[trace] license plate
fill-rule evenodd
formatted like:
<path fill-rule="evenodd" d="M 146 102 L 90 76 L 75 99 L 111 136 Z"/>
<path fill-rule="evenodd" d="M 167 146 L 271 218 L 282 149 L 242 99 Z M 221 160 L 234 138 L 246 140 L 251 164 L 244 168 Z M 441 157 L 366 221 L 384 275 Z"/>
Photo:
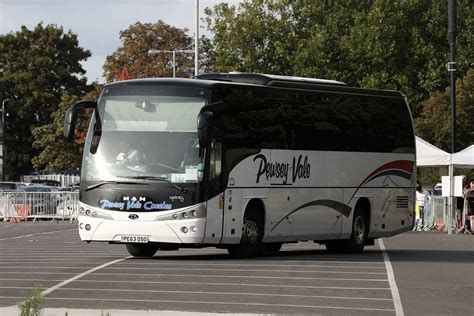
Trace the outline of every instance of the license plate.
<path fill-rule="evenodd" d="M 128 243 L 148 243 L 148 236 L 138 235 L 122 235 L 121 238 L 121 242 Z"/>

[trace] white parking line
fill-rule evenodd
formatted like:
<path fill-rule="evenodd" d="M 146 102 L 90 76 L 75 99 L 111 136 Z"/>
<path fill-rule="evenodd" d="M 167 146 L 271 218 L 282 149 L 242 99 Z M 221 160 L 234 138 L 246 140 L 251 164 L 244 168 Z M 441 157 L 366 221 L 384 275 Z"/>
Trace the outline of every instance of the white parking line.
<path fill-rule="evenodd" d="M 36 260 L 36 258 L 51 258 L 51 256 L 49 255 L 25 255 L 21 254 L 21 258 L 24 259 L 32 259 Z M 105 251 L 103 255 L 91 255 L 86 257 L 91 258 L 101 258 L 108 257 L 117 256 L 117 254 L 110 254 L 106 252 Z M 67 257 L 70 258 L 84 258 L 84 255 L 86 254 L 67 254 Z M 16 256 L 11 255 L 8 257 L 18 257 L 19 255 L 18 253 Z M 64 257 L 64 254 L 61 256 Z M 123 254 L 122 252 L 121 255 Z"/>
<path fill-rule="evenodd" d="M 383 253 L 384 260 L 386 267 L 388 278 L 388 280 L 394 302 L 395 312 L 397 316 L 404 316 L 404 313 L 402 305 L 400 296 L 394 275 L 393 269 L 389 259 L 389 257 L 383 242 L 381 238 L 378 239 L 379 246 Z"/>
<path fill-rule="evenodd" d="M 241 267 L 254 267 L 257 265 L 254 263 L 250 263 L 246 264 L 242 263 L 198 263 L 176 262 L 171 263 L 167 262 L 157 262 L 141 262 L 140 265 L 145 266 L 149 265 L 156 266 L 166 265 L 184 267 L 194 266 L 219 267 L 221 266 L 226 267 L 230 266 Z M 295 264 L 258 264 L 258 267 L 284 267 L 291 268 L 289 267 L 310 268 L 330 268 L 353 269 L 384 269 L 385 271 L 385 266 L 359 266 L 361 265 L 353 266 L 332 265 L 316 264 L 299 265 Z M 135 268 L 137 264 L 133 263 L 122 263 L 118 265 L 118 267 L 129 266 Z"/>
<path fill-rule="evenodd" d="M 49 294 L 55 290 L 67 284 L 85 276 L 91 273 L 96 271 L 113 264 L 120 262 L 129 258 L 131 258 L 128 256 L 123 258 L 112 261 L 109 262 L 96 267 L 88 270 L 84 272 L 66 280 L 54 286 L 47 289 L 40 294 L 44 296 Z"/>
<path fill-rule="evenodd" d="M 329 278 L 307 277 L 293 277 L 271 276 L 259 276 L 237 275 L 218 275 L 202 274 L 198 275 L 192 274 L 155 274 L 157 273 L 150 274 L 124 273 L 120 273 L 120 276 L 134 276 L 136 277 L 141 276 L 152 277 L 156 276 L 163 277 L 183 277 L 190 278 L 188 277 L 203 278 L 229 278 L 252 279 L 274 279 L 297 280 L 319 280 L 342 281 L 372 282 L 388 282 L 388 279 L 372 279 L 350 278 Z M 74 272 L 38 272 L 34 271 L 27 274 L 34 275 L 38 274 L 43 275 L 58 274 L 65 275 L 74 274 Z M 122 259 L 116 260 L 106 264 L 99 267 L 88 270 L 86 274 L 97 270 L 106 266 L 123 260 L 128 257 Z M 0 276 L 1 275 L 24 274 L 26 272 L 0 272 Z M 94 275 L 101 275 L 116 276 L 116 273 L 107 273 L 99 272 Z M 71 278 L 69 282 L 74 281 L 74 278 Z M 82 278 L 83 274 L 80 275 Z"/>
<path fill-rule="evenodd" d="M 218 305 L 259 306 L 280 307 L 284 307 L 306 309 L 328 309 L 347 310 L 370 311 L 390 312 L 394 312 L 394 309 L 373 308 L 351 307 L 332 306 L 324 305 L 297 305 L 269 303 L 240 302 L 227 302 L 205 301 L 187 301 L 181 300 L 177 301 L 171 300 L 164 300 L 126 299 L 95 298 L 60 297 L 47 297 L 46 300 L 56 300 L 63 301 L 61 300 L 84 301 L 95 301 L 104 302 L 108 301 L 113 302 L 128 302 L 151 303 L 166 303 L 183 305 L 182 304 L 198 304 Z M 10 296 L 0 296 L 0 299 L 19 299 L 22 297 Z"/>
<path fill-rule="evenodd" d="M 0 238 L 0 241 L 11 240 L 18 239 L 26 237 L 29 237 L 41 235 L 45 235 L 62 232 L 76 230 L 78 230 L 78 228 L 72 228 L 74 229 L 69 229 L 53 231 L 39 233 L 35 233 L 31 234 L 23 235 L 12 237 L 4 238 Z"/>
<path fill-rule="evenodd" d="M 130 293 L 134 292 L 153 293 L 163 293 L 186 294 L 201 294 L 220 295 L 243 296 L 249 295 L 252 296 L 260 296 L 283 297 L 310 298 L 342 299 L 349 300 L 363 300 L 386 301 L 392 301 L 392 299 L 386 298 L 353 297 L 345 296 L 334 296 L 312 295 L 286 294 L 267 293 L 245 292 L 226 292 L 204 291 L 193 291 L 185 290 L 187 291 L 167 290 L 145 290 L 123 289 L 115 289 L 99 288 L 95 288 L 94 291 L 98 291 L 125 292 Z M 61 288 L 61 290 L 72 291 L 85 291 L 89 292 L 92 290 L 89 288 Z M 26 286 L 24 289 L 28 289 Z"/>
<path fill-rule="evenodd" d="M 236 275 L 223 275 L 201 274 L 167 274 L 147 273 L 143 274 L 135 273 L 120 273 L 120 276 L 132 276 L 137 277 L 144 276 L 148 278 L 156 276 L 163 277 L 183 277 L 190 278 L 188 277 L 205 278 L 237 278 L 241 279 L 245 278 L 252 279 L 276 279 L 299 280 L 320 280 L 343 281 L 373 282 L 388 282 L 388 279 L 372 279 L 350 278 L 329 278 L 307 277 L 294 277 L 272 276 L 258 276 Z M 115 276 L 118 274 L 114 273 L 99 272 L 94 275 L 104 275 Z M 55 274 L 55 272 L 32 272 L 28 274 Z M 23 272 L 3 272 L 9 274 L 19 274 Z M 70 274 L 69 272 L 64 274 Z"/>
<path fill-rule="evenodd" d="M 258 283 L 232 283 L 224 282 L 226 283 L 212 282 L 191 282 L 169 281 L 140 281 L 140 284 L 158 284 L 181 285 L 194 285 L 221 286 L 254 287 L 267 287 L 288 288 L 311 289 L 322 289 L 345 290 L 352 290 L 385 291 L 390 291 L 390 287 L 352 287 L 330 286 L 295 285 L 264 284 Z M 79 279 L 74 282 L 93 283 L 124 283 L 129 284 L 132 282 L 129 280 L 99 280 Z M 23 279 L 14 278 L 8 279 L 4 278 L 0 278 L 0 281 L 62 281 L 60 280 L 36 279 Z"/>
<path fill-rule="evenodd" d="M 292 270 L 250 269 L 238 269 L 222 268 L 218 271 L 237 272 L 256 272 L 273 273 L 271 272 L 280 273 L 303 273 L 308 274 L 313 273 L 336 274 L 355 274 L 362 275 L 360 274 L 369 275 L 386 275 L 386 272 L 371 272 L 349 271 L 338 271 L 316 270 Z M 150 271 L 150 275 L 153 270 L 180 271 L 182 271 L 183 267 L 157 267 L 153 268 L 137 267 L 130 268 L 124 267 L 111 267 L 107 270 L 143 270 Z M 80 265 L 78 266 L 53 266 L 43 267 L 35 266 L 34 269 L 78 269 L 82 269 L 87 267 Z M 186 268 L 186 271 L 216 271 L 216 268 Z M 31 266 L 23 267 L 17 266 L 12 267 L 3 267 L 3 269 L 31 269 Z"/>
<path fill-rule="evenodd" d="M 183 268 L 199 266 L 214 267 L 233 267 L 231 266 L 240 267 L 255 267 L 257 264 L 235 264 L 231 263 L 227 264 L 215 263 L 197 263 L 179 262 L 171 263 L 167 261 L 165 262 L 160 262 L 156 261 L 154 262 L 140 262 L 140 266 L 163 266 L 161 265 Z M 385 266 L 354 266 L 332 265 L 322 265 L 318 264 L 314 265 L 279 264 L 278 264 L 258 264 L 259 267 L 276 267 L 289 268 L 293 267 L 306 268 L 326 268 L 349 269 L 382 269 L 386 271 Z M 17 258 L 15 259 L 0 259 L 0 263 L 11 263 L 16 262 L 25 264 L 29 263 L 33 267 L 37 267 L 36 263 L 46 263 L 69 262 L 78 262 L 78 258 L 53 258 L 55 259 L 47 258 L 44 259 L 40 258 L 36 259 L 34 263 L 28 262 L 24 262 L 23 258 Z M 117 268 L 126 267 L 131 266 L 129 267 L 136 268 L 136 263 L 122 263 L 116 266 Z M 84 258 L 84 261 L 90 262 L 89 258 Z M 120 256 L 123 252 L 115 254 Z M 107 254 L 111 254 L 108 251 Z"/>
<path fill-rule="evenodd" d="M 312 259 L 310 260 L 287 260 L 283 257 L 275 256 L 277 257 L 273 257 L 273 260 L 267 260 L 263 259 L 256 260 L 252 260 L 252 263 L 256 264 L 265 263 L 265 262 L 278 260 L 280 262 L 285 263 L 289 262 L 294 263 L 309 263 L 311 264 L 315 262 L 320 263 L 333 263 L 350 264 L 350 265 L 354 264 L 358 264 L 365 263 L 363 264 L 385 265 L 382 261 L 383 257 L 379 259 L 375 260 L 369 260 L 371 261 L 366 260 L 362 261 L 356 260 L 327 260 L 326 261 L 327 257 L 307 257 Z M 332 258 L 339 259 L 336 257 L 330 257 Z M 175 262 L 181 262 L 179 261 L 172 261 Z M 292 258 L 296 258 L 293 255 Z M 165 259 L 167 258 L 162 258 Z M 343 258 L 338 258 L 341 259 Z"/>

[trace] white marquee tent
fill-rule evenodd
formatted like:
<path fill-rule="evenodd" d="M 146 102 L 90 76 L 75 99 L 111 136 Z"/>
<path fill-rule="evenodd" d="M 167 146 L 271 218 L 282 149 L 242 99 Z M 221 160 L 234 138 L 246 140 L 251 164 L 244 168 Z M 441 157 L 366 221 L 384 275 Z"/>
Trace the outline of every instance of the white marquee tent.
<path fill-rule="evenodd" d="M 448 153 L 429 143 L 416 135 L 416 146 L 417 166 L 423 166 L 440 167 L 449 166 L 451 162 L 451 154 Z"/>
<path fill-rule="evenodd" d="M 452 165 L 459 168 L 474 168 L 474 144 L 461 151 L 451 154 L 444 151 L 429 143 L 416 135 L 416 144 L 417 166 L 445 167 Z"/>
<path fill-rule="evenodd" d="M 451 162 L 454 166 L 464 168 L 474 168 L 474 145 L 471 145 L 463 150 L 455 153 L 452 156 Z"/>

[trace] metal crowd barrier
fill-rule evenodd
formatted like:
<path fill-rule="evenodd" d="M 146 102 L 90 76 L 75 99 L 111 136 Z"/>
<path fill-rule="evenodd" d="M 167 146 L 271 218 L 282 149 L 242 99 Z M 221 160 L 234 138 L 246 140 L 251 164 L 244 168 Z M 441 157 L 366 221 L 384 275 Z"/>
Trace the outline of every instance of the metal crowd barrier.
<path fill-rule="evenodd" d="M 427 231 L 432 230 L 440 231 L 444 231 L 448 228 L 446 225 L 448 221 L 448 211 L 447 198 L 440 196 L 431 196 L 425 205 L 423 217 L 423 224 L 419 230 L 423 230 Z"/>
<path fill-rule="evenodd" d="M 5 221 L 40 220 L 76 220 L 78 213 L 78 192 L 53 191 L 51 192 L 33 192 L 17 191 L 15 192 L 0 192 L 0 218 Z"/>

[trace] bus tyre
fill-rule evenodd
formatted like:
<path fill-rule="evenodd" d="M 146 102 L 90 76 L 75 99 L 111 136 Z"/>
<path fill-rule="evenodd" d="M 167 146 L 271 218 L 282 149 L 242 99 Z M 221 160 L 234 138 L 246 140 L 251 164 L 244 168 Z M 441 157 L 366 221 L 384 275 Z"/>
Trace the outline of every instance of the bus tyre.
<path fill-rule="evenodd" d="M 326 247 L 329 253 L 361 253 L 363 250 L 366 242 L 368 231 L 368 222 L 367 217 L 363 211 L 356 210 L 354 215 L 352 228 L 352 232 L 350 238 L 346 240 L 332 240 L 326 242 Z"/>
<path fill-rule="evenodd" d="M 367 216 L 365 216 L 365 213 L 358 210 L 356 210 L 353 220 L 352 231 L 350 239 L 346 241 L 345 250 L 351 253 L 359 253 L 363 251 L 365 244 L 368 232 L 368 223 Z"/>
<path fill-rule="evenodd" d="M 240 244 L 236 245 L 229 246 L 228 251 L 231 256 L 235 258 L 245 258 L 254 257 L 260 255 L 263 249 L 261 242 L 262 238 L 262 231 L 261 224 L 253 217 L 249 216 L 245 216 L 243 224 L 242 233 Z"/>
<path fill-rule="evenodd" d="M 157 252 L 158 248 L 158 246 L 151 244 L 126 244 L 126 247 L 130 255 L 134 257 L 153 257 L 153 255 Z"/>

